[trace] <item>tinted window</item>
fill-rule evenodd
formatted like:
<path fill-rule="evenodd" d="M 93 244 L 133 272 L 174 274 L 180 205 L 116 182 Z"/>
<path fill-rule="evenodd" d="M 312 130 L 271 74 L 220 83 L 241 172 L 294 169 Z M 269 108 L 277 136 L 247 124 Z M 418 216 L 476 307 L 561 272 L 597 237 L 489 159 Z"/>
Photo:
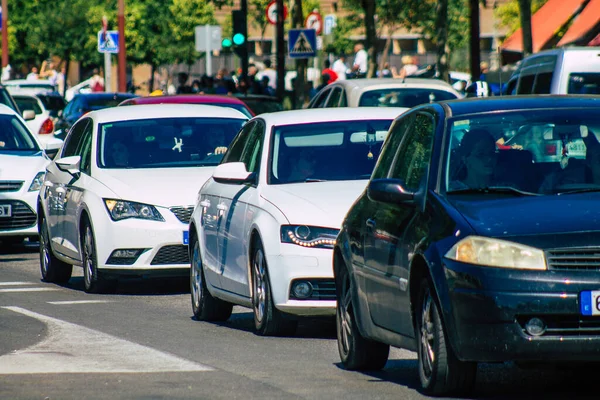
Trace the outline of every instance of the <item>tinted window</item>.
<path fill-rule="evenodd" d="M 533 86 L 535 78 L 535 74 L 530 74 L 532 75 L 521 75 L 518 85 L 517 93 L 520 94 L 531 94 L 533 90 Z"/>
<path fill-rule="evenodd" d="M 82 108 L 88 111 L 93 111 L 111 107 L 115 107 L 119 105 L 123 101 L 131 96 L 120 96 L 106 97 L 104 96 L 100 97 L 90 96 L 81 99 L 85 99 Z"/>
<path fill-rule="evenodd" d="M 84 132 L 86 127 L 91 121 L 87 118 L 80 121 L 72 127 L 68 134 L 66 138 L 66 142 L 63 148 L 62 157 L 67 157 L 77 155 L 77 150 L 83 137 Z"/>
<path fill-rule="evenodd" d="M 338 87 L 333 89 L 332 93 L 327 101 L 327 103 L 326 107 L 331 108 L 338 107 L 338 106 L 342 92 L 341 88 Z"/>
<path fill-rule="evenodd" d="M 42 102 L 44 106 L 49 112 L 51 117 L 58 117 L 58 111 L 63 110 L 65 107 L 66 103 L 63 97 L 59 96 L 47 95 L 38 95 L 38 97 Z"/>
<path fill-rule="evenodd" d="M 328 96 L 330 92 L 329 88 L 328 90 L 325 90 L 319 94 L 317 94 L 317 98 L 314 102 L 311 108 L 321 108 L 323 107 Z"/>
<path fill-rule="evenodd" d="M 600 94 L 600 73 L 572 73 L 569 77 L 569 83 L 567 93 L 572 94 L 591 94 L 596 95 Z"/>
<path fill-rule="evenodd" d="M 123 121 L 99 125 L 98 160 L 98 166 L 102 168 L 162 168 L 185 167 L 217 165 L 221 160 L 223 156 L 215 150 L 220 147 L 228 147 L 245 120 L 241 119 L 211 118 L 160 118 L 154 119 Z"/>
<path fill-rule="evenodd" d="M 359 101 L 359 106 L 384 107 L 404 107 L 411 108 L 418 105 L 432 102 L 456 99 L 456 95 L 450 92 L 435 89 L 417 88 L 401 88 L 397 89 L 382 89 L 369 91 L 362 94 Z"/>
<path fill-rule="evenodd" d="M 35 112 L 35 114 L 41 114 L 42 110 L 39 105 L 35 97 L 21 96 L 15 96 L 13 97 L 19 108 L 22 112 L 27 110 L 31 110 Z"/>
<path fill-rule="evenodd" d="M 373 173 L 372 179 L 378 179 L 387 177 L 387 176 L 397 152 L 398 147 L 407 131 L 408 131 L 412 123 L 415 114 L 411 114 L 404 117 L 392 125 L 390 130 L 390 134 L 384 144 L 378 161 Z"/>
<path fill-rule="evenodd" d="M 323 122 L 281 126 L 274 128 L 269 182 L 273 184 L 295 183 L 313 180 L 347 180 L 368 179 L 372 172 L 379 154 L 381 146 L 387 135 L 391 120 L 356 120 L 352 121 Z"/>
<path fill-rule="evenodd" d="M 39 147 L 27 129 L 16 116 L 10 115 L 0 115 L 0 152 L 9 151 L 39 151 Z"/>
<path fill-rule="evenodd" d="M 241 161 L 242 154 L 247 141 L 253 129 L 256 125 L 256 122 L 252 121 L 247 123 L 234 139 L 230 147 L 224 157 L 222 163 L 237 162 Z"/>
<path fill-rule="evenodd" d="M 252 131 L 249 136 L 242 154 L 241 161 L 245 164 L 247 172 L 257 172 L 259 167 L 259 162 L 262 152 L 264 137 L 264 130 L 265 128 L 263 123 L 259 121 L 260 122 L 255 123 Z"/>
<path fill-rule="evenodd" d="M 536 78 L 534 91 L 532 92 L 535 94 L 551 94 L 551 86 L 553 74 L 552 72 L 544 72 L 538 74 Z"/>
<path fill-rule="evenodd" d="M 86 127 L 84 132 L 83 137 L 76 151 L 76 155 L 81 155 L 80 167 L 81 171 L 89 175 L 91 174 L 91 154 L 92 142 L 93 124 L 89 123 Z"/>

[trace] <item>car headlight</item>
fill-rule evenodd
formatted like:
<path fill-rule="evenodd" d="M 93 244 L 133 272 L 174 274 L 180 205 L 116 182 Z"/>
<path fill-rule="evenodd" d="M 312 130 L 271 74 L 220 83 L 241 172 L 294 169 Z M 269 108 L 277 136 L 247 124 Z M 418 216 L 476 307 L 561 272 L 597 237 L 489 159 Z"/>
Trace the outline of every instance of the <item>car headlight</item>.
<path fill-rule="evenodd" d="M 474 236 L 470 236 L 461 240 L 452 247 L 445 255 L 448 258 L 456 261 L 484 266 L 533 270 L 547 270 L 544 253 L 542 250 L 508 241 L 483 237 Z"/>
<path fill-rule="evenodd" d="M 106 207 L 112 220 L 116 221 L 130 218 L 134 218 L 158 221 L 164 221 L 164 219 L 157 209 L 151 205 L 128 201 L 109 199 L 104 199 Z"/>
<path fill-rule="evenodd" d="M 45 171 L 42 171 L 37 174 L 33 180 L 28 190 L 29 192 L 34 191 L 39 191 L 43 184 L 45 176 Z"/>
<path fill-rule="evenodd" d="M 339 230 L 335 229 L 318 227 L 301 225 L 283 225 L 281 228 L 281 239 L 282 243 L 289 243 L 312 248 L 333 248 Z"/>

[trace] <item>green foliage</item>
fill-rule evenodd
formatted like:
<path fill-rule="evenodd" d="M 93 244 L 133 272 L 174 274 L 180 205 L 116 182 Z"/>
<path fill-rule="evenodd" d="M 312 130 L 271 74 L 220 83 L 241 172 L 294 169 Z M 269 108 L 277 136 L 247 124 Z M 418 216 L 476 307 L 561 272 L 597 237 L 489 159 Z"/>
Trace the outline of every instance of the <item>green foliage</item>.
<path fill-rule="evenodd" d="M 499 25 L 507 28 L 507 38 L 520 27 L 520 21 L 519 0 L 511 0 L 495 9 L 494 16 L 499 20 Z M 549 0 L 531 0 L 532 10 L 532 15 L 544 5 Z"/>
<path fill-rule="evenodd" d="M 341 54 L 352 54 L 355 41 L 349 38 L 351 33 L 352 32 L 363 24 L 363 22 L 360 16 L 351 14 L 345 17 L 338 17 L 336 27 L 332 30 L 333 41 L 327 45 L 325 49 L 328 53 Z"/>
<path fill-rule="evenodd" d="M 264 37 L 264 33 L 266 28 L 269 23 L 266 16 L 266 9 L 271 0 L 248 0 L 248 23 L 261 31 L 261 37 Z"/>

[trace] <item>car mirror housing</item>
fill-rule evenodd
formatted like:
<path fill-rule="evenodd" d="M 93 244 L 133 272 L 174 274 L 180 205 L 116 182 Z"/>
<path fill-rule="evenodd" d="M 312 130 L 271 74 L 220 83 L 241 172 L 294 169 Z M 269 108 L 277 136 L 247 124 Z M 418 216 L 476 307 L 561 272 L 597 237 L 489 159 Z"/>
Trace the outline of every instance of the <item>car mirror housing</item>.
<path fill-rule="evenodd" d="M 26 121 L 30 121 L 35 119 L 36 115 L 34 111 L 32 110 L 26 110 L 24 111 L 23 112 L 23 119 Z"/>
<path fill-rule="evenodd" d="M 415 193 L 406 189 L 404 181 L 400 179 L 376 179 L 369 182 L 367 189 L 367 195 L 371 200 L 385 203 L 398 204 L 400 203 L 405 204 L 414 204 L 415 197 Z"/>
<path fill-rule="evenodd" d="M 230 184 L 242 184 L 250 182 L 254 179 L 255 174 L 247 171 L 245 164 L 242 162 L 233 162 L 218 165 L 215 169 L 213 173 L 213 178 L 216 182 Z"/>
<path fill-rule="evenodd" d="M 62 171 L 67 172 L 73 176 L 77 176 L 80 172 L 80 168 L 81 156 L 70 156 L 68 157 L 61 158 L 55 161 L 58 168 Z"/>

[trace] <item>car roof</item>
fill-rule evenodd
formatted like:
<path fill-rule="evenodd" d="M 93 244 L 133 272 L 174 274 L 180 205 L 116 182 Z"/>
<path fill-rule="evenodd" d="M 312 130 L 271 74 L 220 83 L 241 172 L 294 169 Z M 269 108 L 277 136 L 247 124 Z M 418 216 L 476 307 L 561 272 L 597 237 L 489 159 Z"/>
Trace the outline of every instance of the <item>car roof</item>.
<path fill-rule="evenodd" d="M 246 105 L 243 102 L 235 97 L 222 95 L 183 94 L 178 95 L 151 96 L 143 97 L 139 97 L 123 102 L 129 105 L 138 104 L 235 104 Z"/>
<path fill-rule="evenodd" d="M 278 126 L 318 122 L 350 121 L 357 120 L 392 120 L 404 112 L 409 108 L 399 107 L 344 107 L 340 108 L 323 108 L 282 111 L 270 113 L 263 113 L 253 119 L 263 119 L 272 125 Z"/>
<path fill-rule="evenodd" d="M 448 107 L 451 112 L 452 116 L 456 116 L 483 113 L 489 113 L 501 111 L 513 111 L 533 109 L 576 108 L 591 108 L 600 109 L 600 96 L 562 95 L 528 95 L 524 96 L 503 96 L 483 98 L 476 98 L 442 101 L 442 106 Z"/>
<path fill-rule="evenodd" d="M 137 107 L 112 107 L 91 112 L 85 115 L 93 118 L 98 123 L 103 123 L 119 121 L 158 118 L 174 118 L 185 117 L 214 118 L 249 119 L 242 113 L 232 108 L 207 105 L 181 104 L 176 105 L 166 104 L 157 104 L 153 105 L 141 105 Z"/>
<path fill-rule="evenodd" d="M 563 53 L 582 52 L 600 52 L 600 47 L 591 47 L 575 46 L 570 47 L 565 47 L 545 50 L 532 54 L 526 58 L 535 57 L 540 55 L 557 54 Z"/>
<path fill-rule="evenodd" d="M 41 79 L 35 80 L 17 79 L 13 79 L 15 80 L 9 80 L 3 81 L 4 86 L 19 85 L 24 85 L 39 86 L 43 85 L 48 86 L 55 86 L 57 85 L 51 83 L 50 81 Z"/>
<path fill-rule="evenodd" d="M 386 78 L 367 78 L 365 79 L 350 79 L 334 82 L 327 86 L 334 85 L 341 85 L 347 88 L 370 89 L 378 87 L 390 87 L 392 88 L 401 87 L 412 88 L 410 87 L 421 88 L 437 88 L 454 92 L 454 90 L 452 86 L 446 82 L 438 79 L 424 78 L 408 78 L 404 79 Z"/>

